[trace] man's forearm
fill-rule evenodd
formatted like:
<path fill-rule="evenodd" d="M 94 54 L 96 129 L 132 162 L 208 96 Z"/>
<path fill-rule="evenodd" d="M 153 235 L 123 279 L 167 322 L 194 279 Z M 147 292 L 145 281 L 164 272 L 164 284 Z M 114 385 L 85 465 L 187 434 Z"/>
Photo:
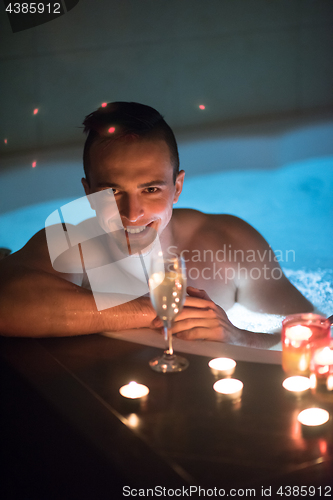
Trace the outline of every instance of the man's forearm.
<path fill-rule="evenodd" d="M 263 333 L 253 332 L 245 330 L 238 329 L 237 341 L 234 343 L 237 345 L 244 346 L 261 349 L 269 349 L 273 348 L 277 349 L 279 344 L 281 340 L 281 333 Z"/>
<path fill-rule="evenodd" d="M 94 333 L 109 330 L 116 330 L 145 327 L 149 327 L 156 314 L 151 305 L 149 298 L 143 297 L 127 303 L 104 310 L 98 312 L 92 293 L 57 276 L 42 272 L 25 270 L 16 278 L 9 281 L 4 280 L 0 289 L 0 334 L 5 336 L 34 337 L 63 336 L 70 336 Z"/>

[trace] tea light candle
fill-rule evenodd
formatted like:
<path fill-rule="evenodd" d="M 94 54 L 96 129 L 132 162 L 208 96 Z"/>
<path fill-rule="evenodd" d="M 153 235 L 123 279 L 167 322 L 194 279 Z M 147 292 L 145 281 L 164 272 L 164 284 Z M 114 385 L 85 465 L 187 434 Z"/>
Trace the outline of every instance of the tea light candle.
<path fill-rule="evenodd" d="M 124 397 L 130 399 L 137 399 L 142 398 L 148 395 L 149 391 L 148 387 L 144 385 L 136 383 L 135 381 L 132 381 L 128 384 L 123 386 L 119 389 L 120 394 Z"/>
<path fill-rule="evenodd" d="M 240 380 L 231 378 L 227 378 L 225 379 L 221 379 L 214 383 L 213 388 L 216 392 L 230 399 L 237 399 L 241 397 L 243 388 L 243 384 Z"/>
<path fill-rule="evenodd" d="M 304 410 L 300 412 L 297 418 L 299 422 L 303 425 L 313 427 L 322 425 L 326 423 L 329 419 L 330 415 L 326 410 L 319 408 L 310 408 Z"/>
<path fill-rule="evenodd" d="M 296 394 L 298 394 L 302 393 L 310 388 L 310 379 L 306 377 L 300 376 L 293 376 L 285 379 L 282 384 L 285 389 Z"/>
<path fill-rule="evenodd" d="M 236 362 L 233 359 L 229 358 L 215 358 L 211 360 L 208 364 L 211 369 L 212 373 L 217 376 L 228 376 L 233 374 L 236 366 Z"/>

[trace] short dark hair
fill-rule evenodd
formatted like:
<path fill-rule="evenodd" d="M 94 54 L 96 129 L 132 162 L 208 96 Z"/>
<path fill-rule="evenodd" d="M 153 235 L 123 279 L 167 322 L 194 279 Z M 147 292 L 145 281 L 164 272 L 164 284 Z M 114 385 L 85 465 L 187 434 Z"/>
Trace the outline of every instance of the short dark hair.
<path fill-rule="evenodd" d="M 179 170 L 179 157 L 177 143 L 173 132 L 160 113 L 152 107 L 134 102 L 113 102 L 102 106 L 91 114 L 87 115 L 83 123 L 84 127 L 84 132 L 87 133 L 87 137 L 84 148 L 83 157 L 84 170 L 87 181 L 89 182 L 90 156 L 90 148 L 92 144 L 96 139 L 100 138 L 104 141 L 114 141 L 122 137 L 142 138 L 150 140 L 163 140 L 167 143 L 170 153 L 170 159 L 173 166 L 173 178 L 175 183 Z"/>

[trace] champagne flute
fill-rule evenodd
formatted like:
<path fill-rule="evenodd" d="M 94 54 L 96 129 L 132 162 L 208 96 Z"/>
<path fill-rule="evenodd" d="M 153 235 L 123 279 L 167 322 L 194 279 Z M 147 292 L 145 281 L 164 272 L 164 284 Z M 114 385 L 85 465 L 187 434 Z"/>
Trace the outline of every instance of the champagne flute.
<path fill-rule="evenodd" d="M 176 316 L 182 311 L 185 300 L 186 292 L 186 271 L 185 262 L 182 257 L 177 257 L 168 259 L 164 259 L 162 255 L 158 255 L 152 258 L 151 265 L 151 271 L 149 281 L 150 296 L 152 304 L 159 318 L 163 321 L 164 337 L 166 344 L 166 348 L 162 356 L 152 359 L 149 363 L 152 369 L 159 372 L 178 372 L 186 369 L 189 363 L 185 358 L 174 354 L 172 343 L 172 335 L 171 330 L 173 322 Z"/>

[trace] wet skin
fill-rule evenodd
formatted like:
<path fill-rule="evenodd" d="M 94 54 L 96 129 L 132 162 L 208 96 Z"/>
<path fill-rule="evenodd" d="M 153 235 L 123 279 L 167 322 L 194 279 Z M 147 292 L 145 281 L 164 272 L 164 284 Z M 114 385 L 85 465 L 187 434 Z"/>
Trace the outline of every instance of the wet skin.
<path fill-rule="evenodd" d="M 237 301 L 253 310 L 285 315 L 300 310 L 311 310 L 312 306 L 289 282 L 282 274 L 280 279 L 267 279 L 268 271 L 279 267 L 270 248 L 262 236 L 246 223 L 238 218 L 227 215 L 204 214 L 194 210 L 179 209 L 173 210 L 173 206 L 178 200 L 184 181 L 184 171 L 180 172 L 174 184 L 173 179 L 173 168 L 171 164 L 169 150 L 165 142 L 124 139 L 105 147 L 97 143 L 91 148 L 91 170 L 89 174 L 89 181 L 81 179 L 87 195 L 106 189 L 112 189 L 116 200 L 123 227 L 128 230 L 126 243 L 122 240 L 121 247 L 124 252 L 128 251 L 129 236 L 138 250 L 147 244 L 147 230 L 140 231 L 146 227 L 156 230 L 160 238 L 165 255 L 169 254 L 182 253 L 187 256 L 194 255 L 193 250 L 202 256 L 209 252 L 209 260 L 188 258 L 187 262 L 189 294 L 183 313 L 178 317 L 173 331 L 183 338 L 206 338 L 233 341 L 231 332 L 224 336 L 220 329 L 231 329 L 224 311 L 229 309 Z M 221 263 L 217 256 L 219 250 L 224 246 L 239 250 L 256 250 L 267 257 L 259 262 L 262 269 L 265 265 L 265 272 L 260 280 L 245 278 L 246 265 L 249 271 L 259 263 L 242 263 L 244 271 L 237 274 L 238 259 Z M 140 232 L 132 234 L 137 228 Z M 155 324 L 160 325 L 157 319 Z"/>
<path fill-rule="evenodd" d="M 172 210 L 181 193 L 185 173 L 181 171 L 174 182 L 169 150 L 166 142 L 122 138 L 113 143 L 97 141 L 91 146 L 89 179 L 81 179 L 87 195 L 103 191 L 112 190 L 119 214 L 119 234 L 116 241 L 117 250 L 125 254 L 136 252 L 150 241 L 149 228 L 157 232 L 165 255 L 183 252 L 188 258 L 194 250 L 201 252 L 211 251 L 210 261 L 190 258 L 187 263 L 189 289 L 184 309 L 176 319 L 172 332 L 183 339 L 206 339 L 261 348 L 271 347 L 279 342 L 279 336 L 260 334 L 238 329 L 230 323 L 225 312 L 237 301 L 251 310 L 284 315 L 312 310 L 312 306 L 288 280 L 283 274 L 279 279 L 265 279 L 273 270 L 280 267 L 271 257 L 272 252 L 268 244 L 258 232 L 243 220 L 229 215 L 207 214 L 188 209 Z M 60 273 L 51 266 L 44 229 L 38 233 L 19 251 L 0 262 L 0 333 L 15 336 L 61 336 L 94 333 L 99 331 L 146 327 L 160 327 L 148 297 L 142 297 L 118 307 L 97 311 L 92 292 L 84 288 L 85 275 L 75 272 Z M 259 279 L 246 277 L 244 273 L 237 273 L 238 260 L 221 262 L 217 256 L 223 245 L 238 250 L 259 252 L 265 258 L 256 262 L 240 262 L 247 272 L 254 267 L 267 267 Z M 103 207 L 97 207 L 97 218 L 107 234 L 115 209 L 103 202 Z M 91 254 L 96 261 L 84 263 L 88 267 L 104 257 L 97 246 Z M 226 271 L 234 271 L 226 279 Z"/>

